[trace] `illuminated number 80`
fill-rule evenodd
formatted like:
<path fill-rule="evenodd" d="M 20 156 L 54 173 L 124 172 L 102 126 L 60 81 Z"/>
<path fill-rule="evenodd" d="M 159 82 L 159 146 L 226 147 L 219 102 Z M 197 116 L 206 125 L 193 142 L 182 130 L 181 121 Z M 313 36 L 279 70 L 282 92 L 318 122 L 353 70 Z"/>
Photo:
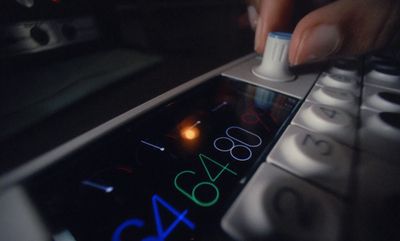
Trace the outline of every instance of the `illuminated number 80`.
<path fill-rule="evenodd" d="M 247 130 L 237 126 L 232 126 L 227 128 L 225 132 L 226 136 L 215 139 L 213 144 L 216 149 L 222 152 L 229 152 L 232 157 L 233 158 L 238 161 L 245 161 L 249 160 L 252 156 L 252 152 L 250 148 L 254 148 L 260 146 L 262 142 L 261 138 L 257 135 Z M 239 153 L 243 153 L 240 156 Z M 243 137 L 246 136 L 246 139 Z"/>

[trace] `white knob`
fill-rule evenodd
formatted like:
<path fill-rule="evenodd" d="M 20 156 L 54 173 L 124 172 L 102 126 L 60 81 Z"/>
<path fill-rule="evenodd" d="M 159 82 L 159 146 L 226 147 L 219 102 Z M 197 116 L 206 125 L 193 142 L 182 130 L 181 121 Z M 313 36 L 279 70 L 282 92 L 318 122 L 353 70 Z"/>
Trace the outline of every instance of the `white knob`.
<path fill-rule="evenodd" d="M 269 33 L 266 45 L 264 52 L 262 63 L 252 69 L 253 74 L 260 78 L 267 80 L 276 81 L 280 82 L 294 80 L 295 76 L 289 72 L 288 65 L 288 52 L 291 35 L 290 33 L 274 32 Z"/>

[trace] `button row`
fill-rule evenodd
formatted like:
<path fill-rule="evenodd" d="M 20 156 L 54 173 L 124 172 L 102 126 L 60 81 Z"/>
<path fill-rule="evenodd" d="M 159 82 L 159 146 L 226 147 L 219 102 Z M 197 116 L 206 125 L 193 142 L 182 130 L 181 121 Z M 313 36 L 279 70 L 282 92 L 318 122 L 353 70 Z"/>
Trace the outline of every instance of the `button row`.
<path fill-rule="evenodd" d="M 374 156 L 378 159 L 394 166 L 398 166 L 398 157 L 400 154 L 399 148 L 400 140 L 400 67 L 394 63 L 381 58 L 371 58 L 368 68 L 371 69 L 365 78 L 365 84 L 362 93 L 362 97 L 363 101 L 361 107 L 361 128 L 359 132 L 360 138 L 360 148 L 363 152 L 368 153 Z"/>
<path fill-rule="evenodd" d="M 326 188 L 344 195 L 347 193 L 352 159 L 352 150 L 345 146 L 338 143 L 332 139 L 323 135 L 308 131 L 295 125 L 290 125 L 268 157 L 267 161 L 280 167 L 302 178 L 306 179 Z"/>
<path fill-rule="evenodd" d="M 353 65 L 348 68 L 341 67 L 340 63 L 331 68 L 328 72 L 321 74 L 316 84 L 308 96 L 291 123 L 269 155 L 267 161 L 288 171 L 319 186 L 345 196 L 348 194 L 348 189 L 350 173 L 353 161 L 353 148 L 355 147 L 357 131 L 357 121 L 359 110 L 360 85 L 361 79 L 358 75 L 358 65 L 354 60 Z"/>
<path fill-rule="evenodd" d="M 357 223 L 352 231 L 356 240 L 374 240 L 373 236 L 367 234 L 376 227 L 364 228 L 371 224 L 371 200 L 378 209 L 386 208 L 388 197 L 390 202 L 398 202 L 398 197 L 392 201 L 393 189 L 397 196 L 399 192 L 398 184 L 400 169 L 398 161 L 400 137 L 400 91 L 394 88 L 397 84 L 395 67 L 385 66 L 380 59 L 370 62 L 361 95 L 361 79 L 359 75 L 359 62 L 355 59 L 338 61 L 327 73 L 321 74 L 317 82 L 294 118 L 268 156 L 267 163 L 262 164 L 223 218 L 221 224 L 224 230 L 237 240 L 300 240 L 341 240 L 341 216 L 344 204 L 323 189 L 327 190 L 340 196 L 347 196 L 351 194 L 350 183 L 354 156 L 358 156 L 361 161 L 358 166 L 357 179 L 360 189 L 353 195 L 357 198 L 354 213 L 354 219 Z M 397 165 L 397 169 L 389 168 L 389 177 L 383 169 L 388 168 L 380 159 L 390 160 L 392 165 Z M 361 119 L 362 129 L 357 132 L 357 119 Z M 381 220 L 391 220 L 382 215 Z M 360 148 L 362 152 L 354 155 Z M 377 157 L 378 162 L 370 153 Z M 361 142 L 357 144 L 357 137 Z"/>
<path fill-rule="evenodd" d="M 339 240 L 340 233 L 340 218 L 343 211 L 343 206 L 336 198 L 301 180 L 295 178 L 286 172 L 267 163 L 263 163 L 258 169 L 244 189 L 228 211 L 222 219 L 221 224 L 222 228 L 236 240 L 251 240 L 255 241 L 268 240 L 285 240 L 308 241 L 335 241 Z"/>

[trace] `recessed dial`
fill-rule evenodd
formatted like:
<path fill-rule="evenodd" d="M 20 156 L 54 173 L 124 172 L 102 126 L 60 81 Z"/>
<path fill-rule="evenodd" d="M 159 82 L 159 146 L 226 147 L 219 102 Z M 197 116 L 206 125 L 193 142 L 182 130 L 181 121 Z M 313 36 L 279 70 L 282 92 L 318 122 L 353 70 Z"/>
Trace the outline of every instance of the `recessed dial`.
<path fill-rule="evenodd" d="M 30 33 L 31 37 L 38 43 L 41 45 L 46 45 L 49 43 L 50 39 L 50 37 L 48 33 L 43 29 L 38 26 L 35 26 L 31 28 Z"/>

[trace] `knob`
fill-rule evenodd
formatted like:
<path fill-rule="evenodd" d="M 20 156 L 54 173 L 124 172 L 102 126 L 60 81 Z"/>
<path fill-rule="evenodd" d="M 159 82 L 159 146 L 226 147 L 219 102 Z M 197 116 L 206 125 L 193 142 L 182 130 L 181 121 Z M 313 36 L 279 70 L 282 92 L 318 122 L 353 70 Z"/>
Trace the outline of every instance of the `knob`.
<path fill-rule="evenodd" d="M 271 32 L 268 36 L 266 45 L 262 61 L 260 65 L 253 68 L 252 70 L 253 74 L 262 79 L 273 81 L 283 82 L 292 80 L 296 77 L 289 72 L 288 53 L 289 45 L 291 37 L 291 33 L 275 32 Z"/>
<path fill-rule="evenodd" d="M 41 45 L 45 45 L 49 43 L 50 39 L 50 38 L 47 32 L 41 28 L 37 26 L 35 26 L 31 28 L 30 33 L 31 37 L 38 43 Z"/>

